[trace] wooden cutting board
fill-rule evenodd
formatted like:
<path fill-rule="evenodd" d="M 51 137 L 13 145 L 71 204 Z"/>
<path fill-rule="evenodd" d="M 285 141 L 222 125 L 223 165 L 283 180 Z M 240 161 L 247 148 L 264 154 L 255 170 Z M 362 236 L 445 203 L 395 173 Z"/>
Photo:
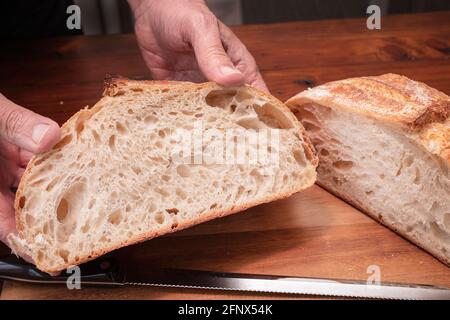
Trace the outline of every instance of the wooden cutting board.
<path fill-rule="evenodd" d="M 136 267 L 161 266 L 192 268 L 219 271 L 355 279 L 367 279 L 369 265 L 380 267 L 382 281 L 421 283 L 450 286 L 450 269 L 428 254 L 319 187 L 315 186 L 287 199 L 259 206 L 238 214 L 213 221 L 180 232 L 116 251 L 112 254 Z M 240 26 L 233 29 L 255 56 L 272 93 L 283 100 L 310 86 L 351 76 L 374 75 L 389 72 L 399 73 L 427 83 L 450 95 L 450 12 L 384 17 L 381 31 L 368 31 L 364 19 L 291 23 L 271 25 Z M 16 102 L 55 119 L 61 123 L 81 107 L 95 103 L 100 96 L 102 88 L 101 80 L 105 73 L 117 73 L 131 77 L 148 77 L 148 73 L 142 61 L 133 34 L 97 37 L 75 37 L 27 41 L 7 44 L 0 54 L 0 92 Z M 98 299 L 112 298 L 175 299 L 217 298 L 228 299 L 253 298 L 294 298 L 294 296 L 278 296 L 180 289 L 144 288 L 86 288 L 70 291 L 62 287 L 22 284 L 7 281 L 3 283 L 0 299 L 59 299 L 63 298 Z M 4 246 L 0 251 L 8 252 Z"/>

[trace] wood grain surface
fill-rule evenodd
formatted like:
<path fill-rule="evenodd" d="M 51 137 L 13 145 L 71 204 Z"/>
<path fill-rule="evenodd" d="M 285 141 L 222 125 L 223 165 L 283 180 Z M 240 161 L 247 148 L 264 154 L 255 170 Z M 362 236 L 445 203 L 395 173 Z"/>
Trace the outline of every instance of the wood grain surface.
<path fill-rule="evenodd" d="M 116 251 L 112 254 L 136 267 L 167 266 L 220 271 L 356 279 L 368 279 L 367 269 L 371 264 L 380 266 L 382 281 L 412 282 L 450 286 L 450 269 L 428 254 L 319 187 L 315 186 L 288 199 L 256 207 L 235 215 L 213 221 L 180 232 Z M 283 100 L 310 86 L 348 77 L 380 74 L 390 72 L 398 73 L 426 83 L 450 95 L 450 12 L 383 17 L 381 30 L 367 31 L 364 19 L 335 20 L 235 27 L 234 30 L 254 55 L 272 93 Z M 94 104 L 101 96 L 103 76 L 108 72 L 140 79 L 149 78 L 149 74 L 139 53 L 134 35 L 54 38 L 3 43 L 0 52 L 0 92 L 17 103 L 62 123 L 82 107 Z M 292 296 L 235 293 L 194 290 L 154 288 L 86 288 L 70 291 L 62 287 L 22 284 L 5 281 L 0 295 L 0 299 L 105 299 L 109 298 L 132 299 L 187 299 L 296 298 Z M 9 252 L 3 246 L 1 252 Z"/>

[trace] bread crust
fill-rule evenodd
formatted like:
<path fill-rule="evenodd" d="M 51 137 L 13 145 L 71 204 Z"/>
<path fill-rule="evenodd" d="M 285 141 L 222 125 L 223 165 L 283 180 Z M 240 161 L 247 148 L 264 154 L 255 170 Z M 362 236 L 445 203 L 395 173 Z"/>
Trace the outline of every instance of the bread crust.
<path fill-rule="evenodd" d="M 200 219 L 179 222 L 178 226 L 173 229 L 169 226 L 134 237 L 123 243 L 105 248 L 101 250 L 93 252 L 88 256 L 82 256 L 77 260 L 76 264 L 80 264 L 94 259 L 102 255 L 122 247 L 138 243 L 166 234 L 180 230 L 217 218 L 226 216 L 260 204 L 269 202 L 285 198 L 306 188 L 299 185 L 298 188 L 293 189 L 286 193 L 264 198 L 258 201 L 250 202 L 240 206 L 235 206 L 228 210 L 213 210 Z M 120 76 L 116 77 L 107 75 L 105 78 L 105 89 L 103 95 L 111 97 L 123 94 L 125 88 L 133 90 L 133 88 L 140 90 L 147 86 L 152 88 L 159 87 L 163 88 L 170 85 L 170 89 L 180 85 L 184 89 L 196 89 L 200 88 L 217 89 L 224 89 L 221 86 L 213 82 L 209 82 L 198 84 L 197 83 L 174 81 L 162 81 L 146 80 L 142 81 L 132 80 Z M 305 130 L 301 124 L 287 107 L 281 101 L 258 89 L 248 86 L 260 96 L 264 96 L 268 100 L 281 107 L 286 115 L 291 118 L 293 122 L 298 124 L 299 135 L 304 138 L 305 144 L 304 143 L 305 153 L 309 154 L 309 160 L 310 164 L 306 167 L 305 172 L 309 173 L 311 177 L 308 186 L 314 185 L 316 177 L 316 173 L 315 169 L 318 164 L 318 159 L 316 155 L 315 150 L 305 132 Z M 16 213 L 16 223 L 20 239 L 25 239 L 25 223 L 20 204 L 20 200 L 23 195 L 28 182 L 28 178 L 35 165 L 35 163 L 53 151 L 57 150 L 58 144 L 48 152 L 34 156 L 30 161 L 22 177 L 17 190 L 14 206 Z M 62 140 L 70 131 L 79 119 L 86 119 L 102 109 L 103 104 L 101 99 L 91 109 L 85 108 L 76 113 L 62 125 L 61 129 L 62 133 Z M 73 263 L 62 263 L 56 266 L 50 266 L 38 263 L 37 267 L 41 270 L 50 274 L 56 274 L 65 269 L 73 265 Z M 8 241 L 14 251 L 27 254 L 27 248 L 21 246 L 13 241 Z"/>
<path fill-rule="evenodd" d="M 445 94 L 422 83 L 411 80 L 403 76 L 394 74 L 386 74 L 379 76 L 354 78 L 331 82 L 317 87 L 311 90 L 304 91 L 289 99 L 286 103 L 294 112 L 305 105 L 312 104 L 328 107 L 336 111 L 341 110 L 348 113 L 353 113 L 377 120 L 378 124 L 389 126 L 404 135 L 426 152 L 432 154 L 438 162 L 442 162 L 442 166 L 450 166 L 450 97 Z M 414 234 L 399 229 L 384 219 L 382 215 L 375 214 L 363 203 L 346 190 L 339 190 L 332 183 L 328 183 L 319 176 L 316 183 L 366 214 L 432 254 L 446 264 L 450 266 L 450 257 L 427 242 L 417 238 Z"/>
<path fill-rule="evenodd" d="M 306 90 L 287 100 L 286 104 L 293 109 L 297 106 L 309 103 L 316 103 L 336 109 L 341 109 L 379 120 L 388 125 L 394 126 L 406 132 L 415 141 L 429 152 L 441 158 L 450 164 L 450 97 L 443 93 L 420 82 L 414 81 L 404 76 L 393 74 L 385 74 L 378 76 L 362 77 L 346 79 L 327 83 L 316 87 L 312 90 Z"/>

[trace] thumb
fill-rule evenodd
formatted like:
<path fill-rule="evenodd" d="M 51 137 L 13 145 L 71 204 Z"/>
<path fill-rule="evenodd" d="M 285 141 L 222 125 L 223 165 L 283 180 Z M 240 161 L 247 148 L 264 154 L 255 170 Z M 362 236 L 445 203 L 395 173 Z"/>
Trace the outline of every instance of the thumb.
<path fill-rule="evenodd" d="M 48 150 L 60 139 L 60 129 L 57 123 L 50 119 L 37 114 L 18 105 L 17 105 L 0 94 L 0 139 L 3 139 L 19 147 L 35 153 L 40 153 Z"/>
<path fill-rule="evenodd" d="M 233 64 L 223 47 L 216 19 L 215 22 L 207 22 L 206 29 L 202 27 L 202 31 L 197 25 L 193 31 L 191 37 L 191 43 L 193 47 L 199 67 L 202 72 L 208 80 L 211 80 L 225 86 L 239 85 L 244 83 L 244 76 Z"/>

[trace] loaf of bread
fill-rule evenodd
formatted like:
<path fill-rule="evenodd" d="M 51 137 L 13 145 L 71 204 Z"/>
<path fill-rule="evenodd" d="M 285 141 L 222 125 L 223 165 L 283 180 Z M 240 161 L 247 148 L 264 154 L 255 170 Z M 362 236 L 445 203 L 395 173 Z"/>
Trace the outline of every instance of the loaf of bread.
<path fill-rule="evenodd" d="M 185 82 L 137 81 L 108 78 L 104 96 L 93 108 L 80 110 L 62 126 L 62 139 L 52 150 L 34 157 L 30 162 L 18 187 L 15 204 L 18 235 L 9 235 L 8 240 L 14 251 L 30 256 L 41 270 L 52 273 L 89 260 L 115 249 L 178 230 L 212 219 L 240 211 L 255 205 L 285 197 L 315 184 L 317 159 L 302 126 L 285 105 L 273 97 L 249 86 L 225 89 L 214 83 L 197 84 Z M 193 132 L 201 137 L 194 137 L 188 149 L 187 137 Z M 222 148 L 227 152 L 223 157 Z"/>
<path fill-rule="evenodd" d="M 318 183 L 330 191 L 429 252 L 446 263 L 450 263 L 450 97 L 426 85 L 396 74 L 386 74 L 381 76 L 355 78 L 332 82 L 302 92 L 288 100 L 287 104 L 303 123 L 319 155 Z"/>

